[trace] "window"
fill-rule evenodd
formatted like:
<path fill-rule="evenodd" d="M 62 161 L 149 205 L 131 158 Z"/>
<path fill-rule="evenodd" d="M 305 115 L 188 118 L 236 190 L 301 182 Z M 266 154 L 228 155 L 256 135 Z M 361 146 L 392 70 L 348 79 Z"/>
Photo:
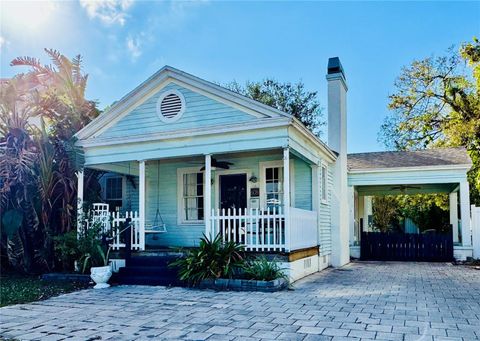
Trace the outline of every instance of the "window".
<path fill-rule="evenodd" d="M 277 207 L 282 205 L 283 199 L 283 181 L 282 183 L 283 175 L 283 167 L 265 167 L 265 203 L 267 207 Z"/>
<path fill-rule="evenodd" d="M 322 203 L 327 203 L 327 189 L 328 184 L 327 177 L 328 177 L 327 172 L 327 165 L 322 164 L 321 169 L 321 199 Z"/>
<path fill-rule="evenodd" d="M 105 194 L 105 201 L 109 206 L 110 211 L 116 211 L 122 208 L 123 202 L 123 177 L 109 177 L 106 179 Z"/>
<path fill-rule="evenodd" d="M 204 197 L 203 172 L 193 172 L 191 173 L 186 173 L 182 174 L 182 202 L 181 206 L 182 214 L 182 222 L 196 222 L 204 220 Z"/>

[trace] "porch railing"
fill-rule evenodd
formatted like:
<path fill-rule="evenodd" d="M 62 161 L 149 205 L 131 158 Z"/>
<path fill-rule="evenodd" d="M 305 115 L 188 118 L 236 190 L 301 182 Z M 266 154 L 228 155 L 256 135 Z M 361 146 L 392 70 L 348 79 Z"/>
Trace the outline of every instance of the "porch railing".
<path fill-rule="evenodd" d="M 285 216 L 281 208 L 275 209 L 270 208 L 266 210 L 254 209 L 222 209 L 212 210 L 211 221 L 211 227 L 214 235 L 220 235 L 223 241 L 232 241 L 244 245 L 246 251 L 281 251 L 285 249 Z"/>
<path fill-rule="evenodd" d="M 317 246 L 317 236 L 318 232 L 317 217 L 317 212 L 296 208 L 291 207 L 290 210 L 290 250 L 295 250 L 302 249 L 314 246 Z"/>
<path fill-rule="evenodd" d="M 114 239 L 111 244 L 110 244 L 113 250 L 118 250 L 125 247 L 125 243 L 121 239 L 121 233 L 122 228 L 125 223 L 127 218 L 130 218 L 131 224 L 130 232 L 131 234 L 131 250 L 142 250 L 144 249 L 142 234 L 144 233 L 141 229 L 140 218 L 137 211 L 127 211 L 121 214 L 119 211 L 115 212 L 108 212 L 108 204 L 104 207 L 96 206 L 95 205 L 91 213 L 91 223 L 87 219 L 86 223 L 88 228 L 90 223 L 96 224 L 100 224 L 103 232 L 106 233 L 111 233 Z"/>
<path fill-rule="evenodd" d="M 290 234 L 290 242 L 287 237 L 288 228 L 285 222 L 286 216 L 282 208 L 255 209 L 221 209 L 212 210 L 211 221 L 211 228 L 214 235 L 220 235 L 223 241 L 232 241 L 244 245 L 246 251 L 275 251 L 296 250 L 311 247 L 317 245 L 317 217 L 316 212 L 294 208 L 290 208 L 290 217 L 289 222 Z"/>

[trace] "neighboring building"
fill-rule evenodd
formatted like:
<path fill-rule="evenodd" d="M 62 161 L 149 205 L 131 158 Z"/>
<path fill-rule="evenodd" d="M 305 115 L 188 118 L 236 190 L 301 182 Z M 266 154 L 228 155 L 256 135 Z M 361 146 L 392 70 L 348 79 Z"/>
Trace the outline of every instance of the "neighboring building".
<path fill-rule="evenodd" d="M 409 177 L 419 173 L 415 169 L 396 164 L 392 168 L 382 165 L 366 166 L 352 156 L 347 159 L 346 115 L 347 89 L 345 74 L 338 58 L 330 58 L 328 65 L 328 144 L 324 143 L 295 118 L 290 115 L 168 66 L 163 68 L 116 103 L 76 135 L 85 153 L 86 167 L 107 171 L 102 180 L 104 201 L 110 204 L 109 209 L 133 216 L 135 227 L 133 246 L 140 251 L 151 248 L 196 246 L 202 235 L 220 234 L 226 240 L 232 240 L 245 245 L 247 251 L 280 254 L 293 280 L 330 266 L 342 266 L 350 261 L 350 244 L 353 254 L 359 253 L 355 248 L 355 238 L 359 239 L 358 226 L 358 198 L 377 192 L 372 186 L 393 186 L 413 183 Z M 461 217 L 469 206 L 465 174 L 470 165 L 470 160 L 459 167 L 457 163 L 439 167 L 427 165 L 428 177 L 422 177 L 422 184 L 440 181 L 458 184 L 441 188 L 455 193 L 460 189 Z M 461 251 L 467 256 L 472 247 L 464 237 Z M 79 200 L 83 201 L 83 174 L 79 173 Z M 468 236 L 466 229 L 462 228 L 461 235 Z M 414 167 L 423 167 L 421 162 Z"/>

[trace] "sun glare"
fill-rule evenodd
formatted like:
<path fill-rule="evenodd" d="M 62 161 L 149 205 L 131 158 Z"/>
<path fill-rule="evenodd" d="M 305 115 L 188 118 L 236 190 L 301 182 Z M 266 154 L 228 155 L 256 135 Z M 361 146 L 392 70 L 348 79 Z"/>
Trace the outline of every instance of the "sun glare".
<path fill-rule="evenodd" d="M 53 19 L 53 13 L 56 9 L 56 4 L 52 1 L 0 1 L 0 7 L 2 26 L 4 25 L 9 29 L 14 31 L 19 34 L 32 33 L 37 34 L 45 30 L 48 25 L 49 21 Z"/>

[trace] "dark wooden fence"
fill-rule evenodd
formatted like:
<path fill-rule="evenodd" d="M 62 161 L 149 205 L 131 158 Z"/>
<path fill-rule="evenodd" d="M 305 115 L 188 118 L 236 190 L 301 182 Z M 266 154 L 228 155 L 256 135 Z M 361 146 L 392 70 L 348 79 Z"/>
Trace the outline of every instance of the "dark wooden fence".
<path fill-rule="evenodd" d="M 453 261 L 453 239 L 451 234 L 413 234 L 395 233 L 373 232 L 362 232 L 361 241 L 361 260 L 368 260 L 395 261 L 421 261 L 438 262 Z"/>

